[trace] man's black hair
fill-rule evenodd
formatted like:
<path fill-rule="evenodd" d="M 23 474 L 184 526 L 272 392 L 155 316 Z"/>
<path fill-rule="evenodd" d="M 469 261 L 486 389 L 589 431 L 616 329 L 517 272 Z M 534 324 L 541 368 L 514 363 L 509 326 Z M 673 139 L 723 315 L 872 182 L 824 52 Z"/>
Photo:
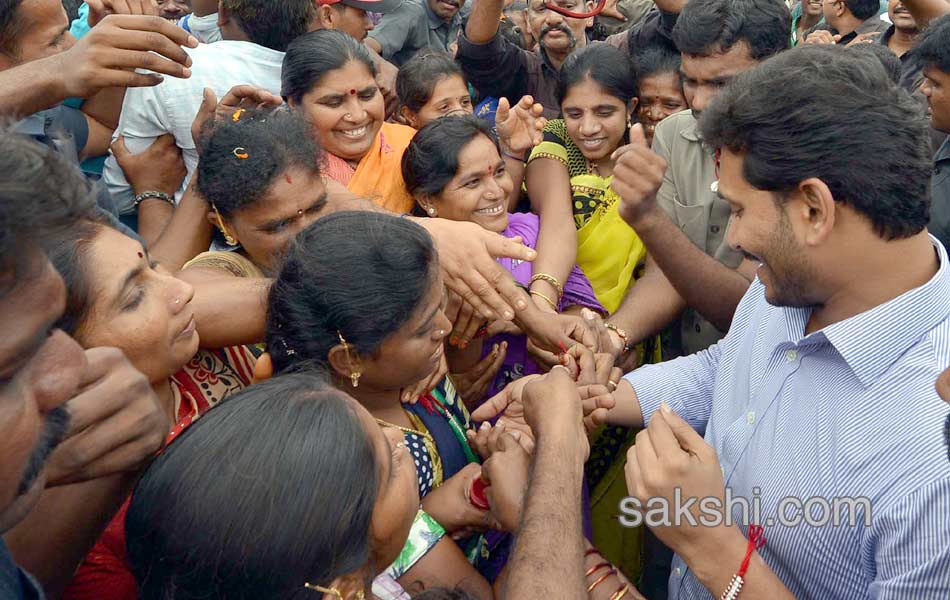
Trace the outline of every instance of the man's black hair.
<path fill-rule="evenodd" d="M 927 121 L 918 103 L 904 90 L 896 86 L 875 54 L 843 50 L 835 46 L 805 46 L 778 55 L 738 77 L 715 98 L 699 119 L 703 139 L 712 146 L 743 154 L 743 176 L 752 186 L 784 196 L 794 191 L 802 180 L 816 177 L 827 185 L 836 201 L 847 205 L 870 220 L 879 236 L 886 240 L 905 238 L 919 233 L 929 222 L 931 157 Z"/>

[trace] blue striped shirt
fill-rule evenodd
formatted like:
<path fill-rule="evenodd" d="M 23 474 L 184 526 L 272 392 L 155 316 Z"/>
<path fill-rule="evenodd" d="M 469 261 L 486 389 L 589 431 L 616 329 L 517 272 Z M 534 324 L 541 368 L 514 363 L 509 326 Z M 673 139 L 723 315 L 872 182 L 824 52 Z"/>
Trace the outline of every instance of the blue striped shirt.
<path fill-rule="evenodd" d="M 880 599 L 947 600 L 950 596 L 950 465 L 941 430 L 949 408 L 934 391 L 938 374 L 950 364 L 950 272 L 945 249 L 933 239 L 940 262 L 939 272 L 927 283 L 877 307 L 808 335 L 804 333 L 811 309 L 770 306 L 764 297 L 762 284 L 756 279 L 739 305 L 728 335 L 708 350 L 667 363 L 643 367 L 625 377 L 635 389 L 647 420 L 664 401 L 682 416 L 717 450 L 727 486 L 734 496 L 760 497 L 767 543 L 759 554 L 797 598 L 824 600 L 866 598 Z M 858 526 L 781 526 L 776 513 L 782 497 L 815 498 L 867 497 L 872 515 L 859 514 Z M 707 599 L 713 597 L 677 555 L 670 580 L 670 599 Z M 748 529 L 736 509 L 733 513 L 744 534 Z M 731 575 L 739 565 L 721 565 Z"/>

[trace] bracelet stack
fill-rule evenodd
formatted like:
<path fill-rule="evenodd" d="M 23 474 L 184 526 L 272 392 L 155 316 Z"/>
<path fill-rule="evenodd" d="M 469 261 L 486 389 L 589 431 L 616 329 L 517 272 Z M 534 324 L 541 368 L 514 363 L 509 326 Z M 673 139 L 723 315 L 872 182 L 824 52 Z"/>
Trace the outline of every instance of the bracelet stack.
<path fill-rule="evenodd" d="M 529 286 L 537 281 L 543 281 L 551 285 L 555 290 L 557 294 L 555 300 L 547 295 L 531 289 L 530 294 L 533 296 L 538 297 L 547 302 L 555 312 L 558 312 L 558 304 L 563 294 L 563 288 L 560 283 L 555 277 L 545 273 L 538 273 L 533 275 L 529 281 Z"/>

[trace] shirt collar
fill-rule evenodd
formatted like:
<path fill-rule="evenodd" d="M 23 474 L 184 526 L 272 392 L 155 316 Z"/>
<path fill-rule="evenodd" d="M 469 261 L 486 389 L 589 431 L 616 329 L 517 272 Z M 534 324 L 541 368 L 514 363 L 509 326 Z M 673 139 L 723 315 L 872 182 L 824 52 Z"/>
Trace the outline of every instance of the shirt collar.
<path fill-rule="evenodd" d="M 892 24 L 879 36 L 878 40 L 878 44 L 886 46 L 896 30 L 896 26 Z"/>
<path fill-rule="evenodd" d="M 934 157 L 935 162 L 943 160 L 950 159 L 950 137 L 947 137 L 941 145 Z"/>
<path fill-rule="evenodd" d="M 938 271 L 928 282 L 876 307 L 801 338 L 812 310 L 799 308 L 784 308 L 790 341 L 801 339 L 803 343 L 828 341 L 839 353 L 865 387 L 869 386 L 898 360 L 910 346 L 918 342 L 925 334 L 947 318 L 950 313 L 950 270 L 947 265 L 947 252 L 936 238 L 929 236 L 937 252 L 940 264 Z"/>
<path fill-rule="evenodd" d="M 680 135 L 691 142 L 697 142 L 701 141 L 698 124 L 698 119 L 693 114 L 692 110 L 690 108 L 689 113 L 690 117 L 686 126 L 681 130 Z"/>

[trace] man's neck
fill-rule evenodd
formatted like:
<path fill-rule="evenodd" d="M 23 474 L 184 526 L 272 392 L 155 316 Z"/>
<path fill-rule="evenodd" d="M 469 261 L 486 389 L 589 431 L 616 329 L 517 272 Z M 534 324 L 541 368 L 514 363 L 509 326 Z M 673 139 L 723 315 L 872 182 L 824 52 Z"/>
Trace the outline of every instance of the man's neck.
<path fill-rule="evenodd" d="M 864 22 L 851 14 L 842 16 L 833 26 L 841 37 L 848 35 L 853 32 Z"/>
<path fill-rule="evenodd" d="M 890 50 L 891 50 L 900 57 L 915 46 L 919 33 L 919 29 L 901 29 L 895 27 L 894 31 L 887 44 Z"/>
<path fill-rule="evenodd" d="M 798 23 L 797 29 L 801 31 L 806 31 L 812 27 L 818 24 L 820 20 L 820 15 L 803 14 Z"/>
<path fill-rule="evenodd" d="M 221 31 L 222 39 L 228 41 L 241 41 L 246 42 L 251 41 L 245 32 L 239 27 L 230 22 L 221 27 Z"/>
<path fill-rule="evenodd" d="M 845 266 L 846 274 L 838 283 L 837 290 L 819 307 L 814 310 L 806 327 L 806 334 L 822 329 L 867 311 L 925 284 L 933 278 L 940 266 L 937 253 L 926 230 L 909 238 L 887 242 L 861 245 L 862 252 L 841 257 L 839 264 Z"/>
<path fill-rule="evenodd" d="M 546 48 L 541 47 L 552 67 L 557 71 L 559 71 L 561 67 L 571 53 L 584 46 L 577 45 L 573 48 L 566 51 L 560 51 L 554 52 Z"/>

